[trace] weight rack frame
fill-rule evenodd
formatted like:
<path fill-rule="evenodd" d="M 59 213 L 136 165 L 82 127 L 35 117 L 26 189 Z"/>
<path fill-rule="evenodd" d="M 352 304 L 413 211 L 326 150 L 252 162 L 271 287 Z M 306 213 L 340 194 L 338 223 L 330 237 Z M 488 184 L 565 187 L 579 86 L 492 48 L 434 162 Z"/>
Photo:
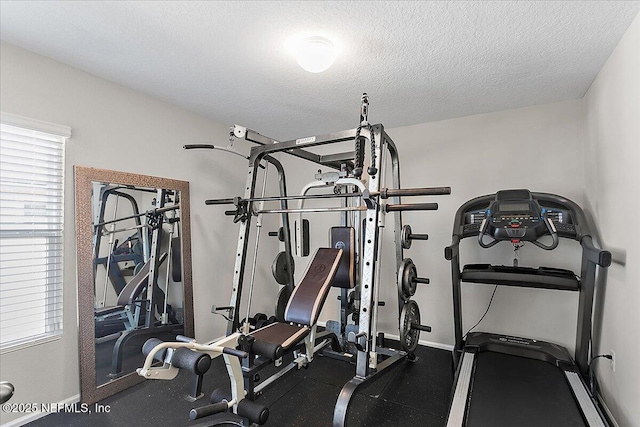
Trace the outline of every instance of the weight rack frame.
<path fill-rule="evenodd" d="M 378 347 L 376 342 L 377 326 L 372 320 L 377 318 L 377 295 L 376 270 L 380 245 L 380 229 L 384 227 L 384 207 L 380 195 L 386 169 L 386 157 L 381 154 L 388 152 L 391 160 L 393 189 L 400 189 L 400 167 L 397 147 L 381 124 L 372 125 L 372 135 L 375 141 L 375 162 L 371 165 L 379 171 L 368 179 L 368 193 L 378 194 L 376 203 L 370 204 L 366 211 L 364 236 L 375 236 L 364 240 L 360 263 L 360 288 L 361 296 L 357 340 L 358 347 L 355 376 L 343 388 L 336 403 L 333 421 L 334 426 L 346 426 L 348 409 L 353 396 L 399 364 L 408 356 L 404 351 Z M 319 165 L 339 170 L 343 163 L 351 161 L 354 157 L 354 151 L 327 155 L 319 155 L 308 151 L 304 148 L 354 141 L 357 134 L 356 129 L 280 142 L 243 127 L 235 125 L 232 132 L 236 138 L 259 144 L 251 149 L 244 195 L 244 199 L 248 200 L 248 211 L 253 212 L 253 202 L 249 200 L 256 196 L 256 177 L 260 163 L 265 160 L 276 166 L 279 172 L 281 195 L 286 196 L 285 174 L 281 164 L 270 155 L 277 153 L 285 153 L 310 161 Z M 252 215 L 248 215 L 246 220 L 240 224 L 234 270 L 232 294 L 230 304 L 232 308 L 227 333 L 231 333 L 239 328 L 239 315 Z M 396 265 L 397 271 L 404 257 L 404 250 L 400 241 L 402 229 L 402 210 L 394 210 L 394 234 Z M 405 304 L 398 290 L 397 301 L 398 315 Z M 401 205 L 401 196 L 389 196 L 393 203 Z M 290 241 L 289 230 L 285 229 L 285 242 Z M 388 357 L 378 364 L 377 354 Z M 283 224 L 288 224 L 288 220 L 284 221 L 287 214 L 283 213 Z M 286 250 L 290 253 L 290 243 Z"/>

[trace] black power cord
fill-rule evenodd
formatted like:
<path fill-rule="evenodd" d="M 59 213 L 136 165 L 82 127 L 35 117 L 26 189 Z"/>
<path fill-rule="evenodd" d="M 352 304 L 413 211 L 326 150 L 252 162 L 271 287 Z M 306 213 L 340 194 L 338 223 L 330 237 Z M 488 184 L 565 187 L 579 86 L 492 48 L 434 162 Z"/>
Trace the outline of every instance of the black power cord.
<path fill-rule="evenodd" d="M 484 313 L 478 321 L 464 334 L 463 340 L 465 340 L 467 336 L 473 329 L 479 325 L 486 316 L 490 308 L 495 295 L 498 287 L 498 285 L 495 285 L 494 289 L 487 307 Z"/>
<path fill-rule="evenodd" d="M 590 360 L 588 369 L 588 373 L 590 384 L 590 388 L 592 396 L 595 397 L 596 395 L 596 382 L 595 378 L 593 374 L 593 370 L 592 366 L 594 361 L 599 358 L 605 358 L 611 360 L 614 358 L 611 354 L 601 354 L 599 355 L 593 356 Z"/>

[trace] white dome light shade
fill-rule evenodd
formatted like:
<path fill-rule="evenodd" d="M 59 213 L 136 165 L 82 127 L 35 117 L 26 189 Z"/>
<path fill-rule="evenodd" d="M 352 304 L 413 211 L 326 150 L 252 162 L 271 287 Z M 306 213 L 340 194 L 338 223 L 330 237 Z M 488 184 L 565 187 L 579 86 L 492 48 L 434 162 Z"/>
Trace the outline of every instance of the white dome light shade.
<path fill-rule="evenodd" d="M 305 38 L 298 46 L 296 54 L 298 64 L 305 70 L 312 73 L 320 73 L 328 69 L 333 63 L 336 57 L 336 51 L 332 42 L 325 38 L 317 36 Z"/>

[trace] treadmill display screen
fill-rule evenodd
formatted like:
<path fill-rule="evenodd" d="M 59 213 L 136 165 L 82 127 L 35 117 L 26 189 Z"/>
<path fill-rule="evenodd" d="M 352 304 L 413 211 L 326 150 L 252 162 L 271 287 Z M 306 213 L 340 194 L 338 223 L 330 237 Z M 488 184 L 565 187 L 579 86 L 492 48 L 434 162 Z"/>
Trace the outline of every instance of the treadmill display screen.
<path fill-rule="evenodd" d="M 530 205 L 528 202 L 522 203 L 504 203 L 504 202 L 499 204 L 499 211 L 502 212 L 525 212 L 530 210 Z"/>

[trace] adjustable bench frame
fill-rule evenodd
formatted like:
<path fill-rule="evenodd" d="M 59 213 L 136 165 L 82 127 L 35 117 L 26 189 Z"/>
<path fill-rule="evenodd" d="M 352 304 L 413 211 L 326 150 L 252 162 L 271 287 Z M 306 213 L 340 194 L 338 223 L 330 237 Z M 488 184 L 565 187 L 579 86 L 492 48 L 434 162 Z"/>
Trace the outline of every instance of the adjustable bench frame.
<path fill-rule="evenodd" d="M 232 392 L 227 406 L 218 402 L 212 402 L 215 409 L 202 409 L 202 413 L 211 414 L 233 408 L 233 412 L 239 415 L 240 402 L 247 397 L 251 402 L 267 387 L 287 373 L 305 366 L 312 361 L 315 353 L 329 344 L 332 340 L 325 340 L 316 346 L 316 322 L 340 263 L 343 249 L 322 248 L 317 251 L 309 265 L 302 281 L 296 288 L 289 301 L 285 315 L 286 322 L 270 324 L 247 335 L 240 333 L 234 333 L 210 345 L 199 344 L 194 341 L 162 343 L 159 339 L 150 339 L 143 348 L 143 352 L 148 353 L 143 367 L 138 370 L 138 374 L 146 378 L 171 380 L 177 375 L 179 368 L 185 368 L 197 375 L 195 394 L 200 394 L 202 376 L 210 365 L 200 366 L 200 356 L 203 352 L 213 358 L 223 355 L 231 383 Z M 282 360 L 285 353 L 293 353 L 293 360 L 266 380 L 255 386 L 255 374 L 275 360 Z M 263 414 L 265 410 L 254 404 L 251 413 L 255 415 L 251 422 L 265 421 L 268 414 L 262 417 L 254 414 Z M 163 361 L 162 367 L 153 367 L 154 360 Z M 238 360 L 228 355 L 239 355 L 243 360 L 241 367 Z M 195 352 L 179 353 L 184 347 Z M 149 345 L 154 347 L 149 351 Z"/>

